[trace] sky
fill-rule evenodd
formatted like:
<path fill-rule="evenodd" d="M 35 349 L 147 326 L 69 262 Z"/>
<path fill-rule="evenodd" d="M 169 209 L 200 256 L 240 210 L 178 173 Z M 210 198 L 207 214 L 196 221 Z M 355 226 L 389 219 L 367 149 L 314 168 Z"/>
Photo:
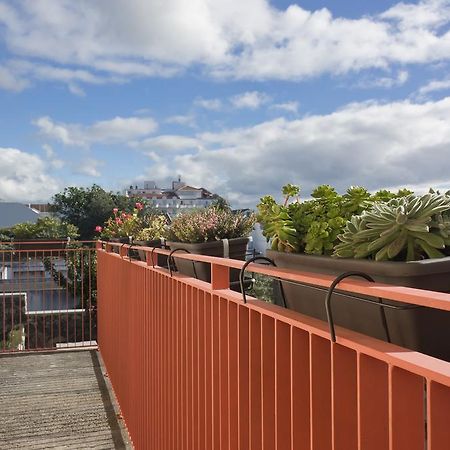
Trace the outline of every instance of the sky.
<path fill-rule="evenodd" d="M 114 192 L 149 179 L 164 187 L 179 176 L 190 185 L 201 186 L 228 199 L 235 207 L 254 207 L 262 195 L 277 195 L 284 183 L 300 184 L 304 198 L 318 184 L 331 184 L 341 192 L 351 185 L 363 185 L 369 189 L 409 187 L 421 192 L 431 186 L 443 189 L 450 187 L 450 0 L 395 1 L 289 0 L 97 0 L 0 0 L 0 199 L 4 201 L 44 202 L 67 186 L 89 186 L 95 183 Z"/>

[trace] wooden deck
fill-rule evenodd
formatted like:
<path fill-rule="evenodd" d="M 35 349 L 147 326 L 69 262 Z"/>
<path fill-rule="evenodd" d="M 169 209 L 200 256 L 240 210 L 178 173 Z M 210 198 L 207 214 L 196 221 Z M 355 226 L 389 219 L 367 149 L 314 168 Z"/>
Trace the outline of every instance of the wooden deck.
<path fill-rule="evenodd" d="M 0 449 L 122 449 L 131 448 L 124 439 L 98 359 L 96 351 L 75 351 L 40 354 L 0 356 Z"/>

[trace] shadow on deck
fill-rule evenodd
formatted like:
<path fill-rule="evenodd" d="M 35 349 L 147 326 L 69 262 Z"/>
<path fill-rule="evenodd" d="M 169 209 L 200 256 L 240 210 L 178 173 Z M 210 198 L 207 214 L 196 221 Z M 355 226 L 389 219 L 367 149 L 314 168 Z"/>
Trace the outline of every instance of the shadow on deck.
<path fill-rule="evenodd" d="M 39 354 L 0 356 L 0 403 L 2 411 L 0 421 L 0 448 L 9 449 L 19 448 L 24 449 L 62 448 L 83 449 L 121 449 L 132 448 L 124 440 L 98 358 L 96 351 L 76 351 Z"/>

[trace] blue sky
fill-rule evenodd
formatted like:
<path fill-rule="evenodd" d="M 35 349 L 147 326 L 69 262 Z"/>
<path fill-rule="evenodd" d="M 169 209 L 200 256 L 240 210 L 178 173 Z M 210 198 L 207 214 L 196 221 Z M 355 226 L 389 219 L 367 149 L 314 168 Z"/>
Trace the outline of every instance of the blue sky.
<path fill-rule="evenodd" d="M 285 182 L 300 184 L 306 196 L 316 184 L 329 183 L 341 190 L 356 183 L 372 189 L 408 186 L 420 191 L 430 186 L 450 188 L 450 63 L 450 0 L 427 0 L 401 3 L 387 0 L 350 2 L 338 0 L 277 1 L 257 0 L 169 0 L 162 2 L 139 0 L 111 0 L 107 2 L 57 0 L 0 0 L 0 200 L 45 201 L 68 185 L 88 186 L 95 183 L 116 191 L 140 180 L 155 180 L 163 186 L 179 174 L 186 182 L 222 194 L 236 206 L 254 206 L 261 195 L 276 194 Z"/>

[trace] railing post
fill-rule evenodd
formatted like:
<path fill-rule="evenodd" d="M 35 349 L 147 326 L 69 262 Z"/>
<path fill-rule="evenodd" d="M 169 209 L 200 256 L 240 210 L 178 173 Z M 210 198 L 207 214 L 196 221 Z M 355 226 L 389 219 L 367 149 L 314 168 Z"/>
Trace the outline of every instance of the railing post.
<path fill-rule="evenodd" d="M 96 248 L 97 250 L 101 250 L 103 247 L 102 241 L 98 240 L 96 243 Z"/>
<path fill-rule="evenodd" d="M 119 253 L 121 257 L 125 257 L 128 256 L 128 248 L 123 245 L 122 244 L 119 248 Z"/>
<path fill-rule="evenodd" d="M 145 251 L 146 256 L 146 260 L 147 266 L 151 266 L 155 267 L 157 264 L 158 254 L 153 251 Z"/>
<path fill-rule="evenodd" d="M 211 286 L 213 290 L 229 289 L 230 283 L 229 267 L 218 265 L 213 263 L 211 266 Z"/>

